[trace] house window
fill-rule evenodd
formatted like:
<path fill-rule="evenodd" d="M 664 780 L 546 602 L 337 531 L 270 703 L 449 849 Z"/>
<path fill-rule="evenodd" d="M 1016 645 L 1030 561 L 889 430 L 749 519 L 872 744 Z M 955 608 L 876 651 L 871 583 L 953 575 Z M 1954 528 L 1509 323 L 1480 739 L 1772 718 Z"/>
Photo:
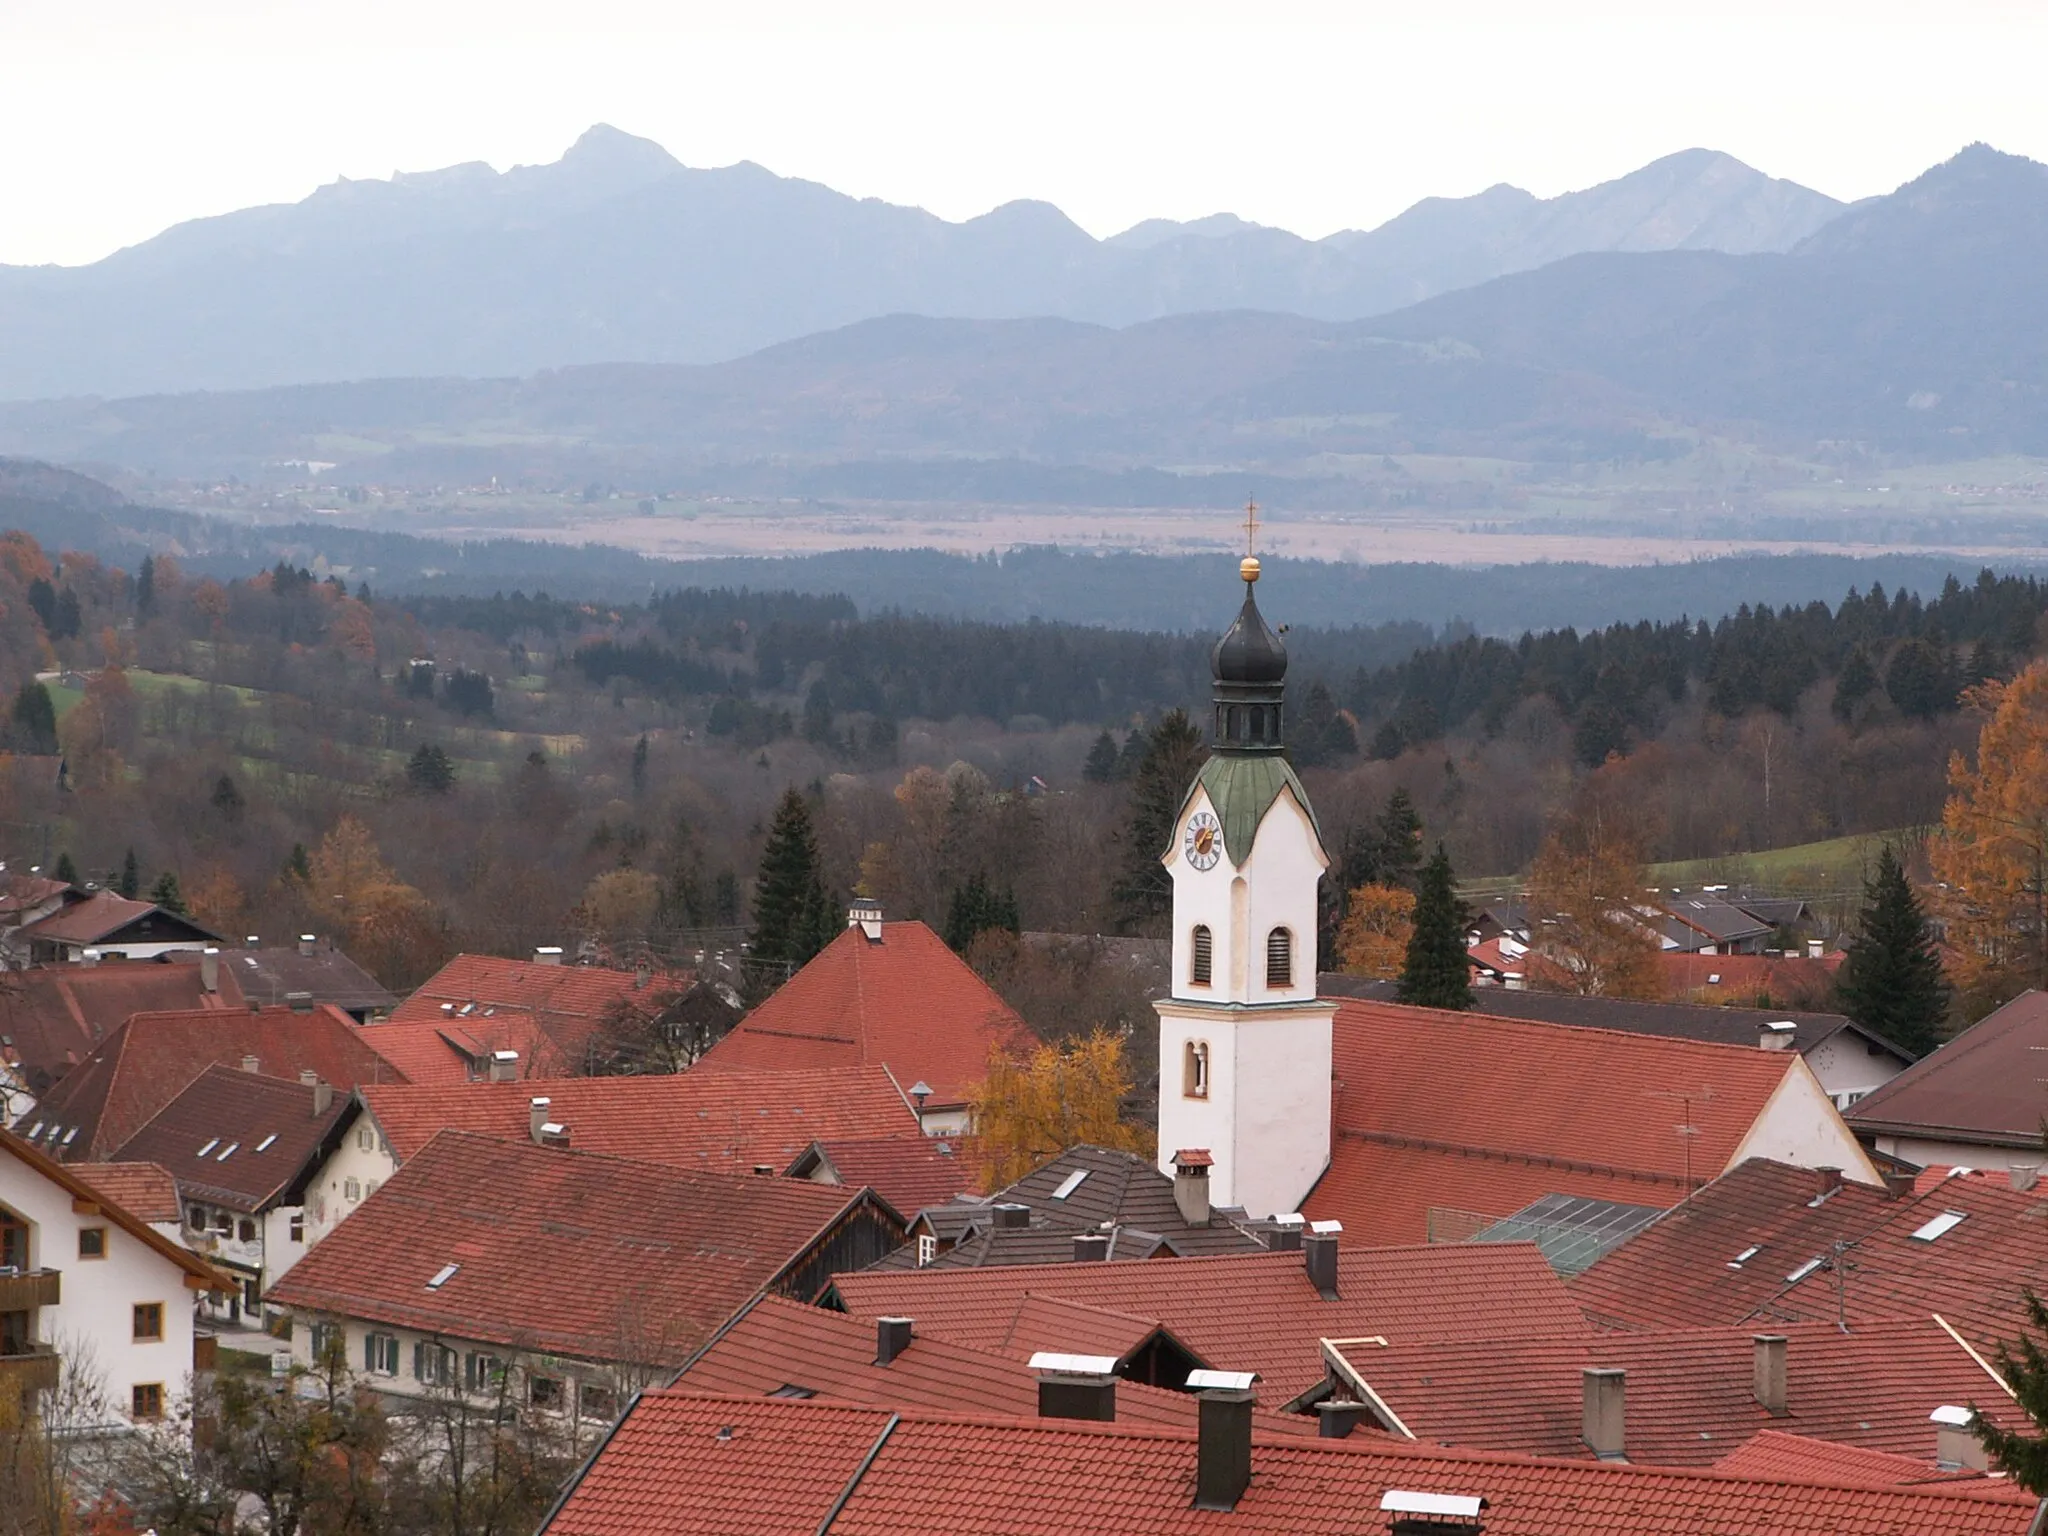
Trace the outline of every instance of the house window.
<path fill-rule="evenodd" d="M 458 1357 L 454 1351 L 430 1342 L 420 1342 L 415 1345 L 413 1361 L 413 1373 L 416 1380 L 425 1385 L 452 1386 L 456 1384 Z"/>
<path fill-rule="evenodd" d="M 207 1230 L 208 1222 L 206 1208 L 196 1203 L 188 1206 L 186 1219 L 188 1227 L 197 1233 Z"/>
<path fill-rule="evenodd" d="M 364 1196 L 367 1198 L 374 1195 L 380 1187 L 382 1181 L 375 1179 L 368 1179 L 364 1186 Z"/>
<path fill-rule="evenodd" d="M 1269 934 L 1267 942 L 1266 985 L 1270 990 L 1292 987 L 1292 944 L 1290 931 L 1284 928 L 1275 928 Z"/>
<path fill-rule="evenodd" d="M 256 1241 L 256 1227 L 254 1221 L 246 1218 L 239 1221 L 238 1232 L 238 1237 L 241 1242 L 250 1243 Z"/>
<path fill-rule="evenodd" d="M 362 1197 L 360 1181 L 354 1177 L 349 1177 L 344 1180 L 343 1191 L 344 1198 L 351 1203 L 359 1201 Z"/>
<path fill-rule="evenodd" d="M 918 1235 L 916 1241 L 916 1267 L 921 1268 L 926 1267 L 933 1263 L 937 1255 L 937 1239 L 934 1234 L 927 1232 Z"/>
<path fill-rule="evenodd" d="M 607 1423 L 615 1419 L 618 1411 L 617 1394 L 612 1387 L 585 1382 L 579 1387 L 579 1413 L 582 1418 Z"/>
<path fill-rule="evenodd" d="M 375 1150 L 377 1139 L 376 1132 L 367 1126 L 358 1129 L 356 1139 L 359 1150 L 367 1152 Z"/>
<path fill-rule="evenodd" d="M 155 1420 L 162 1417 L 163 1407 L 163 1389 L 161 1383 L 136 1383 L 131 1388 L 131 1417 L 137 1420 Z"/>
<path fill-rule="evenodd" d="M 25 1272 L 29 1267 L 30 1229 L 26 1223 L 4 1208 L 0 1208 L 0 1268 L 8 1268 Z"/>
<path fill-rule="evenodd" d="M 310 1341 L 312 1360 L 315 1366 L 323 1366 L 343 1343 L 343 1334 L 339 1324 L 322 1320 L 313 1324 L 310 1333 Z"/>
<path fill-rule="evenodd" d="M 499 1357 L 483 1352 L 472 1352 L 467 1356 L 465 1372 L 465 1386 L 471 1393 L 478 1393 L 497 1390 L 503 1383 L 505 1376 L 505 1364 Z"/>
<path fill-rule="evenodd" d="M 289 1240 L 296 1244 L 303 1244 L 305 1240 L 305 1218 L 302 1212 L 291 1214 L 289 1221 Z"/>
<path fill-rule="evenodd" d="M 561 1379 L 532 1374 L 529 1378 L 529 1401 L 533 1407 L 557 1412 L 563 1407 L 565 1398 L 565 1384 Z"/>
<path fill-rule="evenodd" d="M 132 1337 L 135 1342 L 154 1342 L 163 1340 L 164 1308 L 160 1302 L 134 1304 L 132 1311 Z"/>
<path fill-rule="evenodd" d="M 1197 986 L 1210 986 L 1212 978 L 1213 952 L 1212 932 L 1208 925 L 1198 924 L 1193 929 L 1191 939 L 1191 963 L 1190 984 Z"/>
<path fill-rule="evenodd" d="M 78 1257 L 82 1260 L 95 1260 L 105 1258 L 107 1250 L 107 1229 L 103 1227 L 80 1228 L 78 1235 Z"/>
<path fill-rule="evenodd" d="M 1189 1040 L 1184 1047 L 1184 1074 L 1183 1093 L 1186 1098 L 1206 1098 L 1209 1090 L 1209 1047 L 1206 1041 Z"/>
<path fill-rule="evenodd" d="M 372 1332 L 365 1337 L 365 1368 L 370 1374 L 385 1376 L 397 1376 L 399 1363 L 399 1343 L 394 1335 Z"/>

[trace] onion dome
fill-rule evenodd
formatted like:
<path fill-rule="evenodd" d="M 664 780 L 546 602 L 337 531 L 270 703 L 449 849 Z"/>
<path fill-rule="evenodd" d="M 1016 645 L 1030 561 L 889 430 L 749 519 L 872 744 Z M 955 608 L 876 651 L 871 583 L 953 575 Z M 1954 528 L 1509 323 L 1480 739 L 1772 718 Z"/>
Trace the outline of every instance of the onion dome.
<path fill-rule="evenodd" d="M 1212 654 L 1215 748 L 1222 752 L 1278 753 L 1282 748 L 1281 733 L 1286 651 L 1278 635 L 1268 626 L 1255 603 L 1254 586 L 1259 574 L 1257 560 L 1248 557 L 1240 568 L 1247 587 L 1243 605 L 1234 623 L 1218 642 Z"/>

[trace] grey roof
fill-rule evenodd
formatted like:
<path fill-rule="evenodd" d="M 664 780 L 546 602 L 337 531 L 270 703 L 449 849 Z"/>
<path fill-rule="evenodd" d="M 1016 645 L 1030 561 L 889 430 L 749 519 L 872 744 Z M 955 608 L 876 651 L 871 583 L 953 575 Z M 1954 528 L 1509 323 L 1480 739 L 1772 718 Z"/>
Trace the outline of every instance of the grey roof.
<path fill-rule="evenodd" d="M 1076 1261 L 1075 1239 L 1086 1231 L 1097 1230 L 1110 1239 L 1105 1258 L 1109 1260 L 1141 1260 L 1161 1255 L 1192 1256 L 1161 1234 L 1125 1224 L 1096 1229 L 1070 1229 L 1041 1225 L 1014 1229 L 978 1228 L 965 1240 L 938 1254 L 925 1268 L 959 1268 L 998 1265 L 1048 1264 Z M 870 1267 L 876 1269 L 908 1269 L 917 1267 L 914 1242 L 898 1248 Z M 1254 1251 L 1259 1245 L 1248 1242 L 1243 1251 Z"/>
<path fill-rule="evenodd" d="M 399 999 L 341 950 L 318 944 L 309 956 L 293 945 L 252 948 L 224 948 L 219 956 L 222 966 L 231 969 L 244 996 L 252 1002 L 281 1003 L 292 993 L 308 993 L 313 1004 L 330 1004 L 350 1012 L 384 1011 L 396 1007 Z"/>
<path fill-rule="evenodd" d="M 1792 897 L 1754 896 L 1735 894 L 1724 899 L 1757 919 L 1774 927 L 1787 927 L 1808 920 L 1811 915 L 1809 904 L 1802 898 Z"/>
<path fill-rule="evenodd" d="M 1688 930 L 1706 934 L 1709 942 L 1718 944 L 1768 936 L 1773 930 L 1773 925 L 1715 895 L 1674 895 L 1662 901 L 1663 909 L 1681 921 L 1675 932 L 1671 925 L 1663 925 L 1680 948 L 1691 947 L 1681 935 Z"/>
<path fill-rule="evenodd" d="M 1665 1213 L 1661 1207 L 1647 1207 L 1563 1194 L 1551 1194 L 1473 1234 L 1469 1242 L 1534 1242 L 1554 1269 L 1563 1276 L 1575 1275 Z"/>

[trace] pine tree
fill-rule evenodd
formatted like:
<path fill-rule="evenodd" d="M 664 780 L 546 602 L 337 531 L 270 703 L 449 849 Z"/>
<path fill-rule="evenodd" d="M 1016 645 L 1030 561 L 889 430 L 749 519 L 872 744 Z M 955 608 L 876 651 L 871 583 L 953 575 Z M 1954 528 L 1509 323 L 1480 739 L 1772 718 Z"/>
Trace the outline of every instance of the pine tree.
<path fill-rule="evenodd" d="M 166 870 L 159 877 L 151 889 L 148 899 L 155 905 L 167 912 L 184 915 L 187 910 L 177 875 L 174 871 Z"/>
<path fill-rule="evenodd" d="M 139 864 L 133 846 L 127 849 L 121 871 L 115 886 L 117 894 L 129 900 L 138 899 L 141 887 Z"/>
<path fill-rule="evenodd" d="M 1852 1019 L 1915 1054 L 1926 1054 L 1941 1042 L 1941 1027 L 1948 1005 L 1948 989 L 1927 917 L 1894 849 L 1888 844 L 1881 849 L 1874 874 L 1865 884 L 1863 909 L 1836 980 L 1839 1004 Z"/>
<path fill-rule="evenodd" d="M 646 786 L 649 746 L 647 735 L 643 734 L 637 740 L 632 756 L 630 772 L 633 791 L 637 795 L 644 792 Z"/>
<path fill-rule="evenodd" d="M 1378 822 L 1378 882 L 1416 891 L 1418 873 L 1423 863 L 1422 822 L 1406 789 L 1397 786 L 1391 793 Z"/>
<path fill-rule="evenodd" d="M 311 883 L 310 857 L 303 842 L 295 842 L 285 865 L 284 874 L 287 879 L 296 881 L 302 885 Z"/>
<path fill-rule="evenodd" d="M 2048 1497 L 2048 1425 L 2048 1321 L 2048 1308 L 2031 1288 L 2023 1288 L 2022 1297 L 2027 1320 L 2016 1348 L 2000 1342 L 1996 1359 L 1998 1372 L 2010 1389 L 2016 1403 L 2031 1423 L 2031 1430 L 2001 1428 L 1988 1422 L 1980 1413 L 1972 1429 L 1996 1467 L 2010 1476 L 2016 1485 L 2037 1497 Z"/>
<path fill-rule="evenodd" d="M 1120 925 L 1126 932 L 1169 911 L 1172 894 L 1171 879 L 1160 859 L 1172 835 L 1177 813 L 1204 760 L 1202 737 L 1184 711 L 1176 709 L 1164 715 L 1147 737 L 1144 757 L 1133 780 L 1127 821 L 1122 836 L 1122 869 L 1112 891 Z"/>
<path fill-rule="evenodd" d="M 1106 728 L 1097 737 L 1083 766 L 1082 775 L 1085 780 L 1096 783 L 1109 783 L 1116 777 L 1118 758 L 1118 745 L 1111 733 Z"/>
<path fill-rule="evenodd" d="M 759 867 L 756 889 L 751 954 L 757 962 L 794 968 L 808 962 L 832 937 L 831 914 L 820 876 L 818 854 L 809 809 L 801 793 L 792 785 L 779 801 Z"/>
<path fill-rule="evenodd" d="M 1452 866 L 1442 843 L 1422 870 L 1418 882 L 1412 929 L 1396 993 L 1397 1001 L 1420 1006 L 1461 1010 L 1473 1007 L 1465 936 L 1468 913 L 1455 894 Z"/>
<path fill-rule="evenodd" d="M 210 801 L 213 808 L 229 821 L 239 820 L 244 808 L 244 798 L 230 775 L 224 773 L 218 776 Z"/>
<path fill-rule="evenodd" d="M 406 776 L 408 785 L 415 793 L 439 795 L 451 792 L 456 782 L 456 771 L 452 760 L 438 744 L 421 743 L 407 761 Z"/>
<path fill-rule="evenodd" d="M 957 953 L 964 954 L 978 934 L 990 930 L 1002 930 L 1016 935 L 1020 927 L 1014 890 L 995 891 L 981 871 L 976 871 L 963 886 L 955 890 L 950 900 L 944 936 L 947 944 Z"/>
<path fill-rule="evenodd" d="M 52 755 L 59 751 L 56 714 L 52 697 L 44 683 L 32 680 L 22 685 L 15 698 L 11 714 L 14 741 L 21 751 L 37 755 Z"/>
<path fill-rule="evenodd" d="M 147 619 L 154 613 L 156 598 L 155 575 L 155 564 L 153 555 L 145 555 L 138 568 L 134 594 L 136 612 L 139 618 Z"/>
<path fill-rule="evenodd" d="M 66 850 L 60 853 L 53 870 L 53 878 L 66 884 L 77 886 L 80 880 L 80 875 L 70 853 Z"/>

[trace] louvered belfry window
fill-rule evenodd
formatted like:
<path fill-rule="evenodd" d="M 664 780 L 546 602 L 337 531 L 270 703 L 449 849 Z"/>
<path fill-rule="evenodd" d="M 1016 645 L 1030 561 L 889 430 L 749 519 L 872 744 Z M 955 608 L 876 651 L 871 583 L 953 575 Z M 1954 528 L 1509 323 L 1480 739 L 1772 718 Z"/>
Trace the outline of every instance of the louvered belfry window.
<path fill-rule="evenodd" d="M 1213 948 L 1211 929 L 1206 924 L 1198 924 L 1193 929 L 1191 939 L 1191 964 L 1190 983 L 1197 986 L 1209 986 L 1212 982 Z"/>
<path fill-rule="evenodd" d="M 1292 987 L 1291 973 L 1291 934 L 1286 928 L 1275 928 L 1269 934 L 1267 942 L 1266 985 L 1269 989 Z"/>

